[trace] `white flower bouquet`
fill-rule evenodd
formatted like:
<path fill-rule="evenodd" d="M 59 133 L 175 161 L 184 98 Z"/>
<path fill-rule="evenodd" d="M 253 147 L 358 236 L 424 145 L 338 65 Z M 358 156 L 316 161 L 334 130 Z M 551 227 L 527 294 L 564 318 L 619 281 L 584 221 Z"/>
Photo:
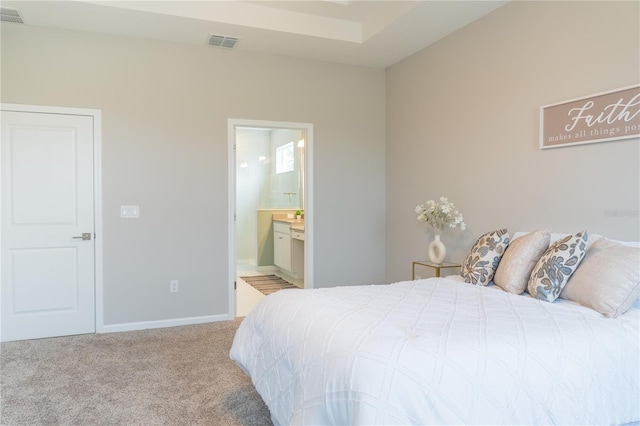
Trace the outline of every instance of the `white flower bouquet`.
<path fill-rule="evenodd" d="M 463 216 L 447 198 L 448 197 L 440 197 L 439 203 L 433 200 L 429 200 L 423 204 L 416 207 L 414 211 L 418 214 L 417 219 L 430 225 L 437 231 L 442 231 L 446 228 L 455 228 L 459 225 L 461 230 L 466 230 L 466 225 L 463 220 Z"/>

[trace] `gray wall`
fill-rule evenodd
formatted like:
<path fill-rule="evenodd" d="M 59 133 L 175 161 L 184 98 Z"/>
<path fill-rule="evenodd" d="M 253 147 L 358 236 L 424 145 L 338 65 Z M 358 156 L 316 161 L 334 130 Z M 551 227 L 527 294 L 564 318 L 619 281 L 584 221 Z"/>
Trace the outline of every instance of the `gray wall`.
<path fill-rule="evenodd" d="M 410 279 L 411 259 L 426 259 L 426 247 L 431 238 L 426 226 L 415 219 L 414 207 L 427 200 L 446 194 L 463 214 L 469 228 L 464 234 L 457 230 L 443 235 L 453 260 L 461 260 L 476 237 L 484 232 L 500 227 L 515 231 L 547 227 L 556 232 L 573 232 L 583 229 L 618 239 L 640 241 L 639 217 L 640 145 L 637 139 L 544 150 L 538 150 L 539 107 L 638 83 L 640 76 L 639 2 L 511 2 L 441 41 L 387 69 L 387 154 L 387 280 Z M 628 211 L 628 215 L 620 217 L 607 215 L 608 210 Z"/>
<path fill-rule="evenodd" d="M 365 68 L 161 42 L 7 24 L 2 24 L 2 102 L 101 109 L 102 113 L 103 200 L 104 234 L 104 316 L 106 325 L 224 314 L 228 313 L 227 118 L 303 122 L 314 123 L 314 203 L 315 242 L 314 283 L 316 287 L 384 281 L 385 214 L 384 195 L 384 71 Z M 119 205 L 140 204 L 140 220 L 120 220 Z M 168 292 L 170 279 L 180 279 L 180 294 Z M 357 212 L 358 220 L 344 220 L 346 212 Z"/>

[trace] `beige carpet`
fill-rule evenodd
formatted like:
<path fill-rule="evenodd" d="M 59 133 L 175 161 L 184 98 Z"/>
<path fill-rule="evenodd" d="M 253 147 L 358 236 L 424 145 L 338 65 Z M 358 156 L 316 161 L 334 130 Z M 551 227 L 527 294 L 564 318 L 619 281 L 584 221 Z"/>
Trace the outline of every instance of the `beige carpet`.
<path fill-rule="evenodd" d="M 278 276 L 274 275 L 260 275 L 258 276 L 241 276 L 240 278 L 263 294 L 268 295 L 277 291 L 285 289 L 298 289 L 298 287 Z"/>
<path fill-rule="evenodd" d="M 75 336 L 17 342 L 7 342 L 0 345 L 1 390 L 0 395 L 0 424 L 5 425 L 252 425 L 271 425 L 269 411 L 247 377 L 228 356 L 230 347 L 240 320 L 226 322 L 131 332 Z"/>

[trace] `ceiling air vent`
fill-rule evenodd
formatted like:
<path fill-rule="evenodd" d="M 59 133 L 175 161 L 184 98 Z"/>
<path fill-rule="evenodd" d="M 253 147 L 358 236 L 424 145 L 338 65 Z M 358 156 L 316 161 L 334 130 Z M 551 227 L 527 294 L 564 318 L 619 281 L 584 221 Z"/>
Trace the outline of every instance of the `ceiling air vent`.
<path fill-rule="evenodd" d="M 233 48 L 239 39 L 235 37 L 232 37 L 220 35 L 210 34 L 208 40 L 208 45 L 216 47 L 228 48 L 229 49 Z"/>
<path fill-rule="evenodd" d="M 0 22 L 8 22 L 15 23 L 24 24 L 23 20 L 20 16 L 17 10 L 3 7 L 0 7 Z"/>

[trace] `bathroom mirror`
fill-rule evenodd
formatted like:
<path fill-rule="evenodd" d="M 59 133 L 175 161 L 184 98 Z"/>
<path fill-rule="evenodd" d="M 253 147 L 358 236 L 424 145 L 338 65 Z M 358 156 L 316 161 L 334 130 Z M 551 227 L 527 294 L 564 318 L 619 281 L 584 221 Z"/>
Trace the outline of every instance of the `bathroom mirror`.
<path fill-rule="evenodd" d="M 251 210 L 264 209 L 304 209 L 304 167 L 305 131 L 298 129 L 264 128 L 241 127 L 236 129 L 237 195 L 238 208 L 245 205 Z"/>

